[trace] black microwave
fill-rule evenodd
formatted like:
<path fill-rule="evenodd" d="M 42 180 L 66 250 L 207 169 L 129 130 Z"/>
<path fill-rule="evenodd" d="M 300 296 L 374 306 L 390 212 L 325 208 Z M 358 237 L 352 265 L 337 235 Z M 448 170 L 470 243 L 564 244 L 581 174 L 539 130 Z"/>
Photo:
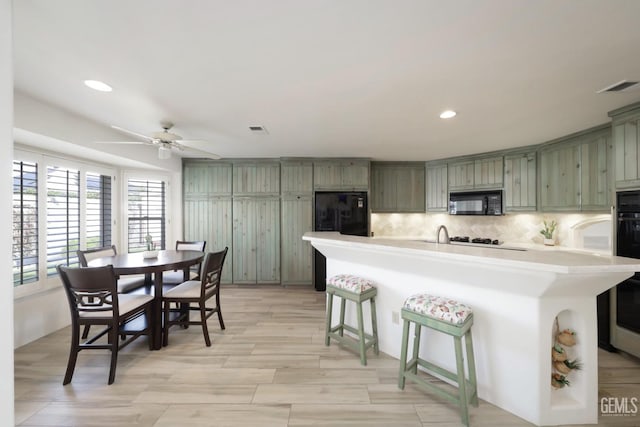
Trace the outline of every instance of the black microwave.
<path fill-rule="evenodd" d="M 495 190 L 493 191 L 454 192 L 450 193 L 449 202 L 449 215 L 487 215 L 494 216 L 503 214 L 502 190 Z"/>

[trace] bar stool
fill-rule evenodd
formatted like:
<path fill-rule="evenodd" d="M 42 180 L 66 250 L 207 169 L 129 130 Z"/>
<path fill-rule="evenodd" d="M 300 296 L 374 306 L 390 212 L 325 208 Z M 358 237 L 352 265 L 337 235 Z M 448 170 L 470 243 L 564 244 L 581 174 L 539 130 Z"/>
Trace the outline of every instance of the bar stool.
<path fill-rule="evenodd" d="M 379 355 L 377 328 L 377 322 L 375 306 L 375 298 L 377 294 L 377 290 L 369 280 L 348 274 L 340 274 L 327 279 L 326 290 L 328 297 L 326 323 L 325 345 L 329 347 L 331 338 L 354 349 L 360 353 L 361 364 L 366 366 L 366 350 L 372 346 L 375 354 Z M 356 303 L 358 328 L 345 324 L 345 308 L 347 300 Z M 370 300 L 372 324 L 372 335 L 365 333 L 364 328 L 362 302 Z M 331 325 L 332 321 L 333 295 L 342 298 L 341 303 L 339 324 L 333 327 Z M 357 340 L 344 336 L 345 330 L 357 335 Z"/>
<path fill-rule="evenodd" d="M 465 426 L 469 426 L 468 403 L 478 407 L 477 386 L 471 330 L 473 322 L 473 316 L 471 308 L 454 300 L 426 294 L 418 294 L 410 297 L 404 303 L 401 313 L 404 322 L 400 361 L 399 388 L 404 389 L 406 379 L 413 381 L 418 385 L 434 392 L 448 400 L 459 405 L 462 421 Z M 452 336 L 453 335 L 456 359 L 456 374 L 432 363 L 419 358 L 419 350 L 421 325 Z M 417 365 L 455 382 L 458 387 L 458 394 L 451 393 L 417 375 Z M 412 359 L 407 362 L 408 345 L 410 322 L 415 323 L 415 330 Z M 465 339 L 469 380 L 465 378 L 464 358 L 461 341 L 463 336 Z"/>

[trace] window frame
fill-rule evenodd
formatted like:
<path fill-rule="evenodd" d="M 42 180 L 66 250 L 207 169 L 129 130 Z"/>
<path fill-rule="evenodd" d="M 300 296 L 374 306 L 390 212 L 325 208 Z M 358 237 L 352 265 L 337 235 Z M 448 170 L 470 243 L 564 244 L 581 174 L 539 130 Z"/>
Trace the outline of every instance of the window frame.
<path fill-rule="evenodd" d="M 47 276 L 47 214 L 48 210 L 47 201 L 47 169 L 54 166 L 78 170 L 80 174 L 80 241 L 79 245 L 81 249 L 86 249 L 86 172 L 110 176 L 112 181 L 111 190 L 111 227 L 112 231 L 111 240 L 116 245 L 119 232 L 116 227 L 115 217 L 117 208 L 115 201 L 119 200 L 116 175 L 117 169 L 108 167 L 100 164 L 22 149 L 15 147 L 12 161 L 22 161 L 37 163 L 38 179 L 37 189 L 38 193 L 38 269 L 39 280 L 33 282 L 22 284 L 14 287 L 14 300 L 58 288 L 62 285 L 57 275 Z"/>
<path fill-rule="evenodd" d="M 171 178 L 169 174 L 157 173 L 149 171 L 137 171 L 127 170 L 122 173 L 122 179 L 121 186 L 122 190 L 121 203 L 121 223 L 123 226 L 119 228 L 121 232 L 122 252 L 129 249 L 128 216 L 128 181 L 131 179 L 145 181 L 163 181 L 165 184 L 165 219 L 164 223 L 165 233 L 165 248 L 170 249 L 174 247 L 169 243 L 172 242 L 171 219 L 172 210 L 171 191 Z"/>

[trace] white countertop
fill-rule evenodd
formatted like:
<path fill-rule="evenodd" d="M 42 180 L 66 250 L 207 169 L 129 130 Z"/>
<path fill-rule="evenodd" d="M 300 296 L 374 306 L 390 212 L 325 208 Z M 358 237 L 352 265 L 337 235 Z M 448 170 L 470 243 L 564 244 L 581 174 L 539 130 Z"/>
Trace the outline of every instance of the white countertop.
<path fill-rule="evenodd" d="M 455 260 L 461 260 L 472 263 L 492 264 L 498 266 L 522 268 L 561 273 L 628 272 L 640 271 L 640 260 L 584 251 L 568 250 L 556 247 L 546 247 L 542 245 L 531 250 L 530 245 L 520 244 L 493 246 L 487 245 L 439 244 L 421 241 L 422 237 L 402 237 L 398 238 L 368 237 L 345 235 L 335 232 L 307 232 L 302 239 L 311 241 L 315 239 L 331 240 L 338 244 L 386 248 L 387 251 L 400 251 L 432 257 Z M 510 248 L 521 249 L 527 250 L 511 250 Z"/>

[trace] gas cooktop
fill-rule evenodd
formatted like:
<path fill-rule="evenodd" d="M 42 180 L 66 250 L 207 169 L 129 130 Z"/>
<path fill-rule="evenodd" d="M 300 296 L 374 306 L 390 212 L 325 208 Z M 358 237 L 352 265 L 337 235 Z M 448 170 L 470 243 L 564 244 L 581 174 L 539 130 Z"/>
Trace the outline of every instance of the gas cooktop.
<path fill-rule="evenodd" d="M 454 236 L 450 238 L 451 243 L 452 242 L 477 243 L 478 244 L 498 245 L 502 243 L 498 239 L 484 238 L 471 238 L 467 236 Z"/>

